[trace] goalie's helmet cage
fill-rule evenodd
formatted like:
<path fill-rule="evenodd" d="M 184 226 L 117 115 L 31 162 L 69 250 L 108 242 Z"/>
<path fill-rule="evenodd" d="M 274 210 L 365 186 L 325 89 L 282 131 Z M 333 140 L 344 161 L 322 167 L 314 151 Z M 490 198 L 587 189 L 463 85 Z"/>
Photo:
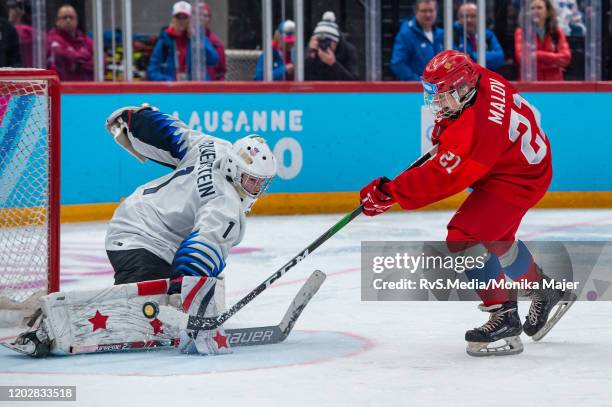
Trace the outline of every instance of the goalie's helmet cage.
<path fill-rule="evenodd" d="M 233 145 L 231 153 L 226 158 L 222 166 L 221 170 L 229 181 L 234 185 L 241 199 L 242 206 L 245 212 L 251 211 L 250 210 L 257 199 L 266 191 L 275 175 L 277 167 L 276 162 L 276 158 L 268 146 L 264 138 L 254 133 L 236 141 Z"/>
<path fill-rule="evenodd" d="M 59 291 L 59 223 L 60 107 L 59 80 L 54 71 L 31 69 L 2 68 L 0 72 L 0 268 L 0 310 L 23 302 L 36 293 Z"/>
<path fill-rule="evenodd" d="M 447 50 L 436 55 L 425 67 L 422 77 L 425 104 L 432 112 L 437 120 L 450 117 L 456 116 L 475 95 L 477 85 L 479 77 L 476 66 L 468 55 L 454 50 Z"/>

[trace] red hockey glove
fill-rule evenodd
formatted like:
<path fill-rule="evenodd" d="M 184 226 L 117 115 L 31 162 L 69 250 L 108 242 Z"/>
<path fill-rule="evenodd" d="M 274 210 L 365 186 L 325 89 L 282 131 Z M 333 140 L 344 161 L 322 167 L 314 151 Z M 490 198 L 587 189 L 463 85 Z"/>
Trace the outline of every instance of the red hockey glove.
<path fill-rule="evenodd" d="M 386 183 L 390 182 L 389 178 L 383 177 L 376 179 L 361 189 L 360 194 L 361 203 L 363 206 L 363 213 L 368 216 L 375 216 L 385 212 L 396 202 L 393 198 L 386 190 Z"/>

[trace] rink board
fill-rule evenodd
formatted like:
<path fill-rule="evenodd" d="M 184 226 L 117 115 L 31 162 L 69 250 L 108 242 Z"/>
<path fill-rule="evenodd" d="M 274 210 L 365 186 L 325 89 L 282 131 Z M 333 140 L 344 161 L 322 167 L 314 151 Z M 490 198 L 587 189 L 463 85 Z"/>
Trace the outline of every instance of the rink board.
<path fill-rule="evenodd" d="M 373 177 L 398 173 L 421 153 L 421 123 L 422 95 L 415 84 L 330 85 L 284 86 L 269 84 L 233 84 L 226 88 L 204 84 L 186 87 L 150 84 L 132 85 L 67 85 L 62 96 L 62 201 L 63 205 L 114 203 L 131 193 L 136 186 L 167 173 L 167 169 L 155 164 L 141 165 L 116 145 L 104 129 L 104 121 L 107 115 L 118 107 L 148 102 L 166 112 L 175 113 L 191 127 L 232 141 L 253 132 L 263 135 L 273 148 L 280 161 L 279 177 L 272 183 L 270 193 L 304 194 L 332 193 L 314 199 L 346 200 L 347 192 L 356 191 Z M 612 173 L 612 163 L 606 156 L 610 148 L 609 125 L 600 119 L 608 114 L 606 106 L 612 105 L 612 87 L 573 84 L 564 92 L 561 87 L 532 86 L 524 94 L 542 113 L 543 127 L 551 141 L 554 169 L 551 191 L 612 192 L 612 179 L 602 175 Z M 585 198 L 579 206 L 587 206 L 592 198 Z M 580 198 L 574 194 L 569 200 Z"/>

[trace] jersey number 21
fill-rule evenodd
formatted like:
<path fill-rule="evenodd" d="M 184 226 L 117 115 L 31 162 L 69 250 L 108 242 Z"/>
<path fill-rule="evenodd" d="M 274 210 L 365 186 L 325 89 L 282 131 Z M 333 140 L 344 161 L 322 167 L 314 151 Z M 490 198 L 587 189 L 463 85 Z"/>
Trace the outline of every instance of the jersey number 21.
<path fill-rule="evenodd" d="M 516 142 L 520 136 L 521 150 L 528 163 L 533 165 L 538 164 L 543 160 L 547 153 L 547 146 L 545 142 L 545 135 L 540 126 L 540 117 L 539 112 L 532 108 L 526 100 L 518 94 L 514 94 L 514 105 L 520 110 L 523 106 L 530 110 L 536 122 L 533 127 L 531 122 L 523 115 L 514 109 L 511 110 L 510 124 L 508 132 L 509 137 L 512 142 Z M 526 129 L 523 133 L 519 132 L 520 123 L 524 125 Z M 532 141 L 535 136 L 535 143 L 538 147 L 537 151 L 533 148 Z"/>

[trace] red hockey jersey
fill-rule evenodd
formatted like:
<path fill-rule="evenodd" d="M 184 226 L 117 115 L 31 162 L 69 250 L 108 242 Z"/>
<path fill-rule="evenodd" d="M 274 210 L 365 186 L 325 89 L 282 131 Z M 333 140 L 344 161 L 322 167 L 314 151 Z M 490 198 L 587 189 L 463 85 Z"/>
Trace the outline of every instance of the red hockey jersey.
<path fill-rule="evenodd" d="M 438 201 L 471 187 L 475 190 L 485 191 L 518 207 L 527 209 L 535 205 L 543 196 L 547 190 L 552 177 L 551 150 L 549 140 L 540 126 L 539 113 L 502 77 L 489 70 L 478 66 L 480 77 L 475 101 L 454 120 L 447 119 L 435 124 L 433 131 L 433 141 L 438 144 L 438 153 L 421 167 L 405 171 L 388 184 L 390 193 L 404 209 L 416 209 Z"/>

